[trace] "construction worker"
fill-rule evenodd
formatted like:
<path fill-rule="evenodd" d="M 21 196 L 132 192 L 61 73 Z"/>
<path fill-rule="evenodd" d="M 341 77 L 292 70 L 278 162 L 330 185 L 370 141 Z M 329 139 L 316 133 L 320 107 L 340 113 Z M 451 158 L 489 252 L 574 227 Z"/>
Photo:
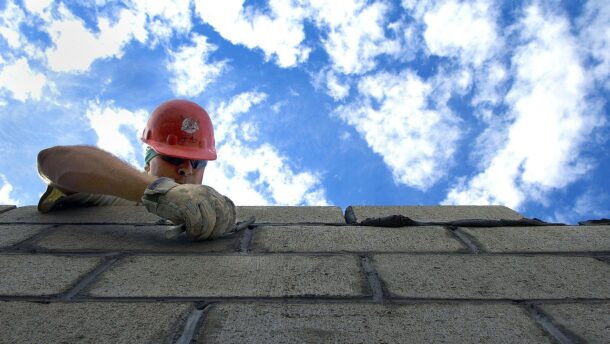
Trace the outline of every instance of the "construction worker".
<path fill-rule="evenodd" d="M 217 237 L 232 229 L 235 221 L 235 208 L 233 202 L 210 187 L 201 185 L 207 161 L 217 159 L 212 123 L 206 111 L 194 102 L 183 100 L 171 100 L 158 106 L 150 116 L 141 138 L 147 145 L 144 171 L 138 171 L 115 156 L 98 148 L 89 146 L 58 146 L 42 150 L 38 155 L 38 170 L 40 175 L 49 185 L 39 202 L 38 211 L 45 213 L 58 208 L 91 205 L 130 205 L 143 204 L 148 211 L 178 224 L 183 224 L 188 238 L 192 240 L 203 240 Z"/>

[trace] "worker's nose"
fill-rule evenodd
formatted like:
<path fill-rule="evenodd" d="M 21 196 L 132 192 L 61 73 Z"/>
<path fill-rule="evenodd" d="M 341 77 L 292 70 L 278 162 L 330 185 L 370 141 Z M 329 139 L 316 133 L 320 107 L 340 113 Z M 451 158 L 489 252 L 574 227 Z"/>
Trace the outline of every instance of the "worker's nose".
<path fill-rule="evenodd" d="M 193 171 L 193 169 L 190 160 L 186 160 L 180 165 L 179 166 L 178 173 L 183 176 L 192 175 Z"/>

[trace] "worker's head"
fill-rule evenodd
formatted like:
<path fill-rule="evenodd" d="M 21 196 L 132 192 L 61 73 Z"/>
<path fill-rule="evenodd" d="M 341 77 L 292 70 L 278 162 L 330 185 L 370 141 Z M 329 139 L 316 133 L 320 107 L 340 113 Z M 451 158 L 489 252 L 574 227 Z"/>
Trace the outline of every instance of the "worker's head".
<path fill-rule="evenodd" d="M 154 176 L 173 178 L 177 183 L 190 184 L 201 184 L 205 167 L 207 161 L 217 159 L 212 124 L 209 116 L 205 110 L 194 102 L 183 100 L 170 100 L 158 106 L 151 115 L 141 137 L 142 141 L 149 145 L 147 149 L 145 171 Z"/>

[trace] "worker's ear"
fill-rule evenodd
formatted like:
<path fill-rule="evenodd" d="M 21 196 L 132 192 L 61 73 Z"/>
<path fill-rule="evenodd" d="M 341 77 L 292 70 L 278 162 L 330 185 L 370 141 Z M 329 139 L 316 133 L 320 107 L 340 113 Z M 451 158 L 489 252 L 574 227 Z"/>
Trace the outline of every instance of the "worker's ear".
<path fill-rule="evenodd" d="M 150 165 L 151 164 L 147 163 L 144 168 L 145 172 L 147 172 L 147 174 L 150 170 Z"/>

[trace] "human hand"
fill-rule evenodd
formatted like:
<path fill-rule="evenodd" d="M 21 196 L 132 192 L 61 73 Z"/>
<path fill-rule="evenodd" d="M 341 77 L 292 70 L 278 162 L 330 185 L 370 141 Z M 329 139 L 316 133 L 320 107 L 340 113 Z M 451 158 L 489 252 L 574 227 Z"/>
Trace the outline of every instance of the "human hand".
<path fill-rule="evenodd" d="M 209 186 L 190 184 L 179 184 L 168 178 L 159 178 L 146 189 L 142 198 L 142 202 L 148 211 L 159 216 L 167 219 L 177 224 L 184 224 L 187 237 L 192 240 L 201 240 L 212 239 L 232 230 L 235 222 L 235 207 L 232 201 Z"/>

